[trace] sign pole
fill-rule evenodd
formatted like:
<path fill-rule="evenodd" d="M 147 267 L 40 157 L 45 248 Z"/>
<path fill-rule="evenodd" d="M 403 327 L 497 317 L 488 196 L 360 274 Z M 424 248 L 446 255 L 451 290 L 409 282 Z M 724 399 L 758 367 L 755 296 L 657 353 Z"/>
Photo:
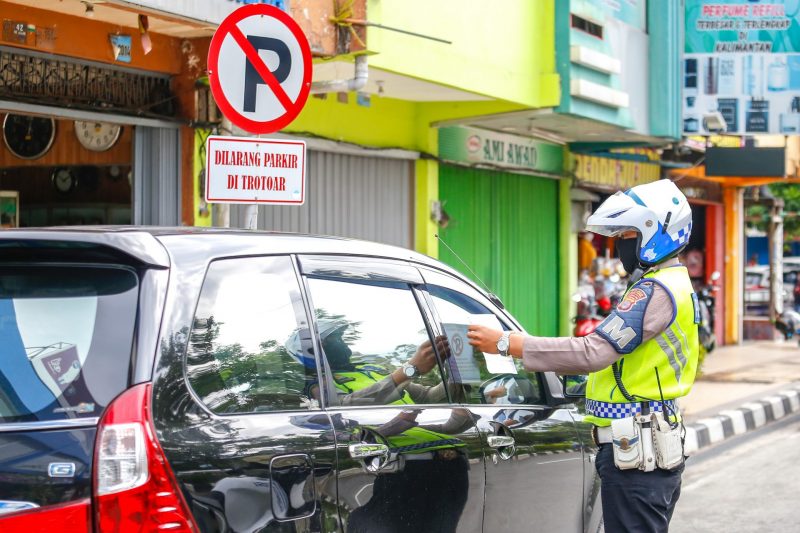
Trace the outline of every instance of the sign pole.
<path fill-rule="evenodd" d="M 215 227 L 230 228 L 230 203 L 213 202 L 212 204 L 212 225 Z M 220 124 L 220 131 L 225 135 L 232 135 L 232 130 L 233 126 L 230 120 L 223 115 Z M 206 169 L 206 180 L 210 179 L 208 175 L 209 171 L 208 166 Z"/>

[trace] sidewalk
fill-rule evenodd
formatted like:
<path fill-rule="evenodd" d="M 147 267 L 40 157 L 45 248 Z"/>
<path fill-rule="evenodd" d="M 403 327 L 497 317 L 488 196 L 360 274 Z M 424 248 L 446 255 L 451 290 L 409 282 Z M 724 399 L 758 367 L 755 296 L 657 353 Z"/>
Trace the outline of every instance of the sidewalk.
<path fill-rule="evenodd" d="M 718 348 L 707 356 L 703 364 L 702 371 L 689 395 L 680 399 L 680 406 L 687 426 L 686 451 L 690 453 L 730 437 L 749 431 L 794 412 L 800 411 L 800 348 L 796 342 L 753 341 L 742 345 Z"/>

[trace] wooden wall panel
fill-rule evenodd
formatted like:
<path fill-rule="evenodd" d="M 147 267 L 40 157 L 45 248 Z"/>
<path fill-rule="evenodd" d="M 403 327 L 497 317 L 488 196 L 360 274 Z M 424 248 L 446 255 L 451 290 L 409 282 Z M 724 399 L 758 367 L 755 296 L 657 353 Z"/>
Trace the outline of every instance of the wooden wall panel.
<path fill-rule="evenodd" d="M 73 120 L 56 120 L 56 132 L 54 141 L 49 151 L 40 158 L 33 160 L 21 159 L 12 154 L 8 149 L 4 141 L 0 143 L 0 168 L 82 165 L 132 165 L 132 148 L 133 126 L 124 126 L 119 138 L 114 146 L 105 152 L 94 152 L 82 147 L 75 134 Z M 0 124 L 5 117 L 4 113 L 0 117 Z"/>
<path fill-rule="evenodd" d="M 37 46 L 34 36 L 29 36 L 26 43 L 10 42 L 1 42 L 6 45 L 92 60 L 120 66 L 175 74 L 180 71 L 182 58 L 179 39 L 151 32 L 152 52 L 145 55 L 140 43 L 139 30 L 135 28 L 111 24 L 83 17 L 70 16 L 32 7 L 0 1 L 0 18 L 24 22 L 40 28 L 52 28 L 55 32 L 55 38 L 52 46 L 45 47 Z M 109 38 L 110 34 L 126 34 L 132 36 L 132 57 L 130 63 L 115 61 Z"/>

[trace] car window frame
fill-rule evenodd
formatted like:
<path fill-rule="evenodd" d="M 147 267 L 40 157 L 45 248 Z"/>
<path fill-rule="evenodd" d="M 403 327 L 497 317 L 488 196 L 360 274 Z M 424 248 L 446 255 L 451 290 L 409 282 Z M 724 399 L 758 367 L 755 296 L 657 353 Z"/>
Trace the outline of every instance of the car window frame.
<path fill-rule="evenodd" d="M 339 405 L 331 401 L 337 394 L 333 381 L 333 372 L 323 354 L 314 309 L 313 296 L 308 283 L 308 279 L 322 279 L 364 285 L 384 286 L 388 284 L 399 284 L 406 285 L 415 299 L 418 311 L 426 329 L 429 340 L 436 339 L 434 325 L 430 319 L 430 311 L 424 297 L 424 279 L 417 266 L 406 261 L 382 257 L 327 254 L 297 254 L 298 272 L 307 305 L 308 320 L 311 326 L 315 354 L 316 354 L 320 384 L 324 384 L 320 389 L 320 405 L 322 409 L 332 411 L 371 409 L 408 409 L 408 405 Z M 415 404 L 415 407 L 440 408 L 454 406 L 447 383 L 445 369 L 441 355 L 433 342 L 437 367 L 447 394 L 447 403 Z M 320 273 L 316 271 L 304 271 L 304 260 L 312 259 L 314 262 L 323 261 L 330 265 L 336 265 L 338 261 L 343 266 L 359 265 L 353 269 L 342 269 L 338 274 L 331 271 Z"/>
<path fill-rule="evenodd" d="M 430 308 L 437 335 L 444 335 L 444 331 L 440 331 L 442 322 L 429 289 L 429 284 L 437 284 L 424 274 L 428 271 L 437 276 L 441 276 L 450 281 L 451 285 L 440 285 L 447 289 L 463 294 L 485 307 L 498 319 L 504 330 L 526 334 L 523 328 L 507 314 L 479 291 L 473 287 L 465 280 L 460 279 L 448 272 L 424 266 L 419 268 L 426 283 L 422 291 L 426 297 L 426 303 Z M 538 409 L 550 407 L 551 396 L 545 372 L 533 372 L 537 381 L 536 385 L 541 392 L 540 403 L 526 403 L 513 405 L 528 408 Z M 447 380 L 447 388 L 449 393 L 451 387 L 456 387 L 462 385 L 452 380 L 448 367 Z M 460 403 L 459 405 L 466 407 L 473 406 L 488 406 L 493 404 Z M 467 287 L 470 291 L 464 291 L 459 288 L 461 286 Z"/>
<path fill-rule="evenodd" d="M 191 314 L 191 323 L 193 325 L 209 272 L 213 264 L 222 261 L 237 260 L 270 259 L 284 257 L 290 259 L 291 271 L 297 283 L 296 287 L 303 307 L 303 313 L 298 313 L 295 309 L 295 319 L 301 324 L 300 317 L 308 324 L 309 316 L 306 297 L 295 254 L 287 253 L 279 253 L 277 254 L 255 254 L 227 256 L 214 256 L 207 261 L 203 274 L 203 278 L 196 296 Z M 188 363 L 189 339 L 192 329 L 191 324 L 181 359 L 182 373 L 182 379 L 185 387 L 195 404 L 209 416 L 222 418 L 260 416 L 282 413 L 298 413 L 319 412 L 323 411 L 321 402 L 311 402 L 307 408 L 280 409 L 257 411 L 222 413 L 217 413 L 209 408 L 194 388 L 189 378 Z M 318 381 L 320 377 L 319 355 L 310 340 L 301 338 L 301 347 L 305 350 L 311 346 L 317 362 L 316 372 Z"/>

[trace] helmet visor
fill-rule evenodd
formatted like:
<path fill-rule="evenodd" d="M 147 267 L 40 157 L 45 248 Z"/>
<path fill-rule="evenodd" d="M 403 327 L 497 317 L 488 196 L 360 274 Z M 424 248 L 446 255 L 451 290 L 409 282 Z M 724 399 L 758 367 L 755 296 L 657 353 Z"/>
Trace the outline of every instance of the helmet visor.
<path fill-rule="evenodd" d="M 625 232 L 632 231 L 638 232 L 639 230 L 632 226 L 620 226 L 598 225 L 587 224 L 586 230 L 591 232 L 610 237 L 615 237 Z"/>

